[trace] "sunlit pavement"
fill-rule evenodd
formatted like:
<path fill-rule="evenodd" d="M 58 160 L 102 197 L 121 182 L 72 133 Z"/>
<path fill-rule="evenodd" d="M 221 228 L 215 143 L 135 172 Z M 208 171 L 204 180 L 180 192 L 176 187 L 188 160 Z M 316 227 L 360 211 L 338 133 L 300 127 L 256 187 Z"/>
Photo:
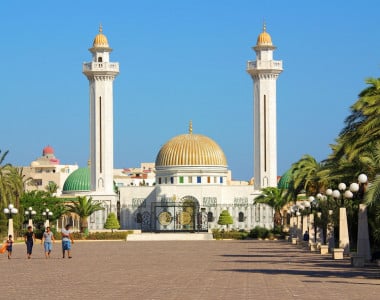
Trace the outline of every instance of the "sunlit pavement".
<path fill-rule="evenodd" d="M 36 243 L 31 260 L 26 259 L 26 250 L 23 244 L 15 245 L 12 259 L 8 260 L 5 253 L 0 256 L 1 283 L 2 289 L 0 299 L 177 299 L 330 299 L 380 299 L 380 267 L 352 268 L 348 260 L 334 261 L 330 258 L 314 254 L 283 241 L 189 241 L 147 242 L 118 242 L 78 242 L 73 245 L 72 259 L 62 259 L 61 244 L 57 242 L 54 246 L 51 259 L 45 259 L 42 245 Z"/>

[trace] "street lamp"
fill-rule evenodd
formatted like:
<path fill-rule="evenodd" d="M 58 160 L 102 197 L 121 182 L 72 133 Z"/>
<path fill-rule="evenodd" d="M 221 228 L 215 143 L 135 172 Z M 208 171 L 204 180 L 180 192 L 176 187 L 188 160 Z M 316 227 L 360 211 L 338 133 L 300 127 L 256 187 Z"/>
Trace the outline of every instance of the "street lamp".
<path fill-rule="evenodd" d="M 46 207 L 45 211 L 42 212 L 42 214 L 46 219 L 45 224 L 45 228 L 48 227 L 49 227 L 50 223 L 49 221 L 51 220 L 48 220 L 52 217 L 53 213 L 47 208 Z"/>
<path fill-rule="evenodd" d="M 28 219 L 28 226 L 32 226 L 33 228 L 33 222 L 32 220 L 35 215 L 36 215 L 36 211 L 33 210 L 32 207 L 30 207 L 26 210 L 25 211 L 25 215 Z"/>
<path fill-rule="evenodd" d="M 318 207 L 318 203 L 317 200 L 319 195 L 318 193 L 317 198 L 317 199 L 313 196 L 309 197 L 307 202 L 305 202 L 307 208 L 310 208 L 309 223 L 309 231 L 308 229 L 309 235 L 309 244 L 312 251 L 316 251 L 317 249 L 317 232 L 315 224 L 314 215 L 313 210 Z"/>
<path fill-rule="evenodd" d="M 13 215 L 14 215 L 18 213 L 18 209 L 14 207 L 14 205 L 13 204 L 9 204 L 8 207 L 4 208 L 3 213 L 7 216 L 8 220 L 8 236 L 11 235 L 14 237 L 13 222 Z"/>
<path fill-rule="evenodd" d="M 367 209 L 367 205 L 363 203 L 364 194 L 365 190 L 365 186 L 367 183 L 368 179 L 366 174 L 360 174 L 357 179 L 359 183 L 351 183 L 350 190 L 352 193 L 356 193 L 359 201 L 358 220 L 358 224 L 357 247 L 357 255 L 364 258 L 367 262 L 371 259 L 371 255 L 369 239 L 368 224 Z"/>
<path fill-rule="evenodd" d="M 350 199 L 350 194 L 345 192 L 346 188 L 346 184 L 342 183 L 339 183 L 338 188 L 340 190 L 333 190 L 331 196 L 338 202 L 339 198 L 340 200 L 339 217 L 339 248 L 342 249 L 344 254 L 348 254 L 350 249 L 349 242 L 348 226 L 347 221 L 347 214 L 346 209 L 344 206 L 344 198 L 346 198 Z M 343 193 L 343 198 L 342 196 Z"/>
<path fill-rule="evenodd" d="M 298 205 L 294 205 L 290 207 L 290 212 L 292 216 L 292 226 L 291 230 L 292 238 L 292 243 L 295 244 L 297 243 L 297 240 L 300 240 L 302 236 L 301 227 L 301 219 L 300 206 Z"/>

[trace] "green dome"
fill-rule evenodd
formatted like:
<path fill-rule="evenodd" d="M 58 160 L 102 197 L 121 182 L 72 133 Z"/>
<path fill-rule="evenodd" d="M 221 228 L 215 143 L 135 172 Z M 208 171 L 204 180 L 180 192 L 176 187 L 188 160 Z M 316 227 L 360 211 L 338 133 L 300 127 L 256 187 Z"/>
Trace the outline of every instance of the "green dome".
<path fill-rule="evenodd" d="M 281 177 L 278 183 L 278 186 L 276 186 L 280 189 L 288 189 L 290 184 L 292 180 L 292 174 L 290 169 L 284 173 Z"/>
<path fill-rule="evenodd" d="M 63 193 L 81 192 L 90 191 L 91 187 L 90 180 L 90 168 L 86 167 L 82 168 L 80 168 L 76 170 L 71 174 L 68 177 L 65 181 L 64 185 L 63 186 Z"/>

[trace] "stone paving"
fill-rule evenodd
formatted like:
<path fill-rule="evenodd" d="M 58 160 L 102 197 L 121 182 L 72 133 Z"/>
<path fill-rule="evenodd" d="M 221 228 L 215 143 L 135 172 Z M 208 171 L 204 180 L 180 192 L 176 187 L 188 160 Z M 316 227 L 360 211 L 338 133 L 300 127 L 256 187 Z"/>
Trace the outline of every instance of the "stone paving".
<path fill-rule="evenodd" d="M 113 242 L 76 242 L 73 246 L 72 259 L 62 259 L 60 249 L 61 244 L 57 242 L 54 247 L 51 259 L 44 259 L 43 248 L 38 242 L 35 246 L 32 259 L 26 259 L 24 244 L 15 245 L 12 259 L 8 260 L 5 254 L 0 255 L 1 286 L 0 299 L 176 299 L 230 299 L 361 299 L 380 299 L 380 267 L 373 266 L 357 269 L 351 267 L 348 260 L 334 261 L 330 258 L 314 254 L 283 241 L 219 241 Z"/>

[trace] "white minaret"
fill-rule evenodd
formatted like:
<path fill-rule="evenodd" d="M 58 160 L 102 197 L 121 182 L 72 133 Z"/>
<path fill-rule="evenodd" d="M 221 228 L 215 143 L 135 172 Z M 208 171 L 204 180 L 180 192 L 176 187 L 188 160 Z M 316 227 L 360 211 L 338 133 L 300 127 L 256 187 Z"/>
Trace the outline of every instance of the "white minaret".
<path fill-rule="evenodd" d="M 87 77 L 89 81 L 90 93 L 90 146 L 91 176 L 91 190 L 97 194 L 110 195 L 114 195 L 113 172 L 113 81 L 119 72 L 119 64 L 110 62 L 109 55 L 112 50 L 109 46 L 107 38 L 102 32 L 102 26 L 100 26 L 99 31 L 94 40 L 93 47 L 88 50 L 92 53 L 92 61 L 88 63 L 83 63 L 83 72 Z"/>
<path fill-rule="evenodd" d="M 282 71 L 282 61 L 273 60 L 273 52 L 276 48 L 272 43 L 270 35 L 266 31 L 265 23 L 263 31 L 258 37 L 256 46 L 253 47 L 256 53 L 256 61 L 248 61 L 247 67 L 247 71 L 251 76 L 254 82 L 254 176 L 254 185 L 256 190 L 266 187 L 277 187 L 277 148 L 276 125 L 276 81 L 279 75 Z"/>

